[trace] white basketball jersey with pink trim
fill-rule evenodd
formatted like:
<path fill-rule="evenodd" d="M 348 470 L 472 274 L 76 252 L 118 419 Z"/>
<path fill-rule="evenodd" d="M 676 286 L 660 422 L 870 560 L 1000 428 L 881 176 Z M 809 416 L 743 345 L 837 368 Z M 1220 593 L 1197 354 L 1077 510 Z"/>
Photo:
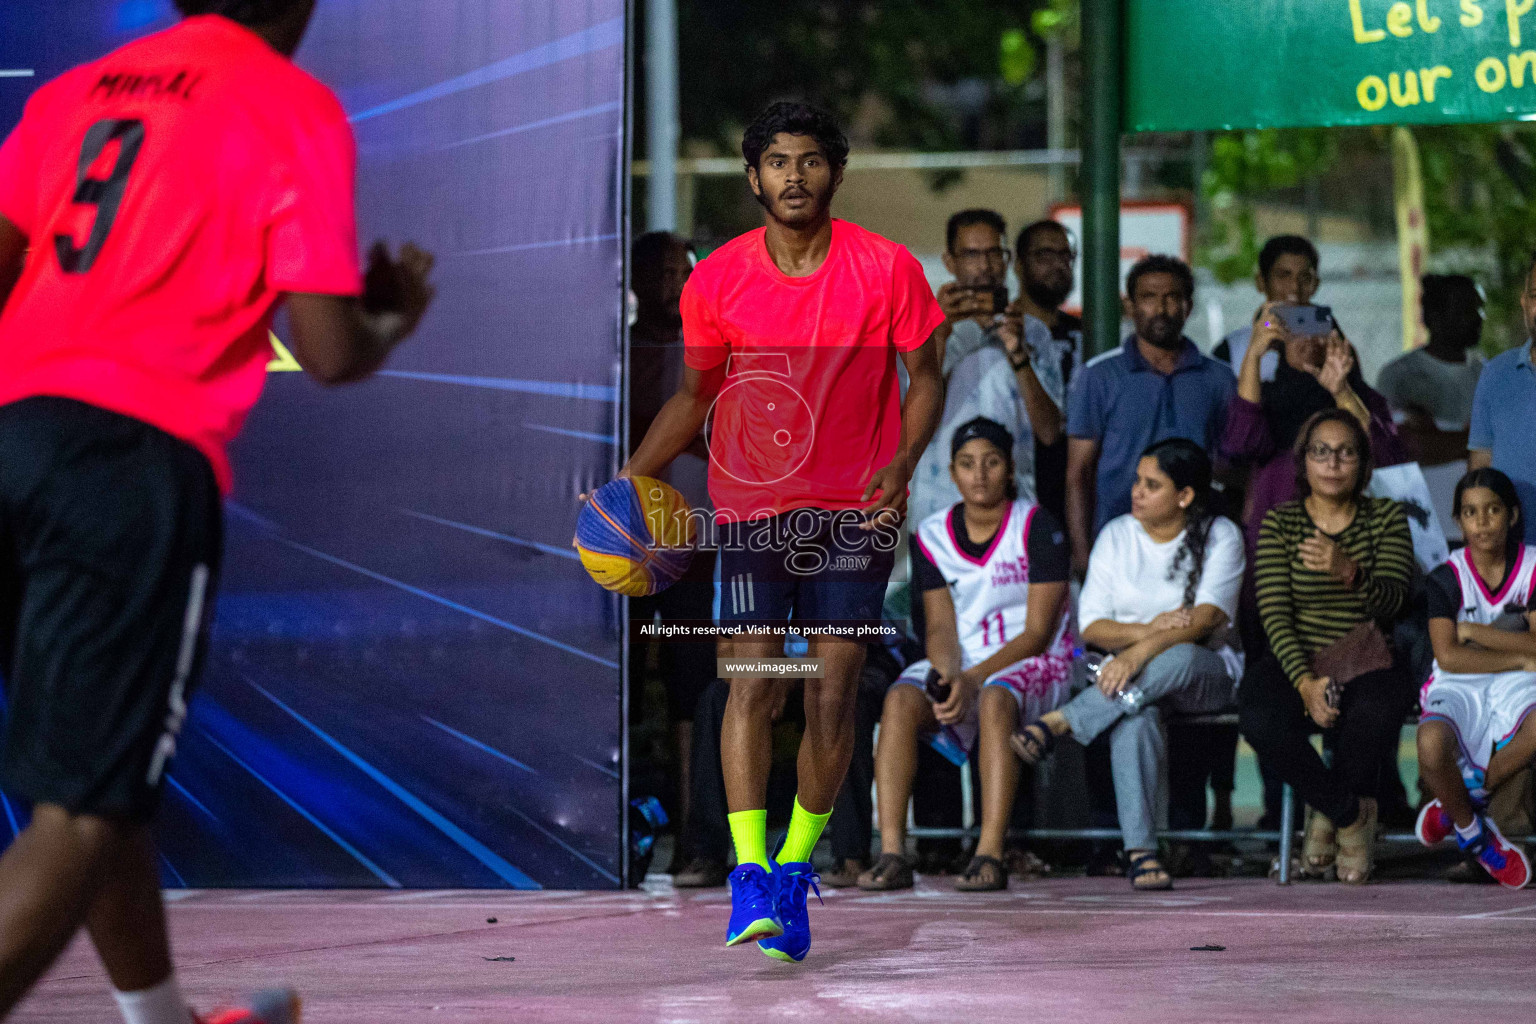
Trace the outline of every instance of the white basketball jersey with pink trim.
<path fill-rule="evenodd" d="M 1484 625 L 1505 624 L 1498 621 L 1510 617 L 1508 625 L 1518 630 L 1525 629 L 1524 621 L 1517 623 L 1511 617 L 1523 617 L 1530 600 L 1533 581 L 1536 576 L 1536 546 L 1526 545 L 1517 548 L 1515 562 L 1498 594 L 1491 592 L 1473 566 L 1467 548 L 1461 548 L 1451 554 L 1446 561 L 1457 576 L 1462 598 L 1458 621 Z"/>
<path fill-rule="evenodd" d="M 1024 631 L 1028 608 L 1029 575 L 1028 536 L 1038 506 L 1021 498 L 1006 508 L 1003 520 L 990 545 L 979 560 L 962 551 L 952 531 L 965 528 L 963 522 L 953 521 L 961 515 L 957 506 L 929 515 L 919 526 L 913 538 L 946 581 L 954 606 L 964 669 L 980 663 Z M 1061 620 L 1046 650 L 1051 651 L 1061 642 L 1069 624 L 1064 608 Z"/>

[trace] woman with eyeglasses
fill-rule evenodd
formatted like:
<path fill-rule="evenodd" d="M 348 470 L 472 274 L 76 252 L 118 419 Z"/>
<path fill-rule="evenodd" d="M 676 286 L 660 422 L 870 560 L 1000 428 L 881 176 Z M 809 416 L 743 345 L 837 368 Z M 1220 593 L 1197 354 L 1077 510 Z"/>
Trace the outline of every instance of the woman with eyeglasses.
<path fill-rule="evenodd" d="M 1221 449 L 1228 458 L 1251 468 L 1243 520 L 1250 575 L 1244 596 L 1252 609 L 1252 568 L 1261 524 L 1270 510 L 1299 496 L 1296 483 L 1301 466 L 1294 456 L 1297 434 L 1310 416 L 1328 409 L 1346 410 L 1368 434 L 1376 466 L 1394 465 L 1408 460 L 1386 399 L 1366 384 L 1350 344 L 1336 328 L 1328 337 L 1300 336 L 1289 332 L 1274 303 L 1266 303 L 1257 314 L 1251 342 L 1239 367 L 1237 396 L 1230 406 Z M 1268 351 L 1278 351 L 1281 356 L 1272 381 L 1261 380 L 1262 359 Z M 1260 638 L 1257 619 L 1251 616 L 1243 625 L 1245 643 L 1252 647 Z"/>
<path fill-rule="evenodd" d="M 1301 466 L 1294 455 L 1298 432 L 1308 418 L 1325 409 L 1347 410 L 1368 434 L 1376 466 L 1390 466 L 1408 460 L 1386 399 L 1366 384 L 1351 346 L 1337 328 L 1327 338 L 1290 333 L 1276 303 L 1268 302 L 1257 312 L 1250 343 L 1239 366 L 1237 394 L 1230 404 L 1221 446 L 1223 454 L 1236 466 L 1248 469 L 1241 519 L 1247 566 L 1240 600 L 1238 626 L 1243 645 L 1252 659 L 1266 647 L 1255 594 L 1256 551 L 1261 524 L 1270 510 L 1298 497 L 1296 483 Z M 1278 828 L 1281 807 L 1281 787 L 1269 766 L 1261 763 L 1265 794 L 1265 813 L 1260 827 Z M 1388 798 L 1388 809 L 1406 813 L 1405 797 L 1399 782 Z M 1263 379 L 1265 353 L 1277 351 L 1280 357 L 1270 380 Z"/>
<path fill-rule="evenodd" d="M 1357 415 L 1336 407 L 1313 414 L 1300 428 L 1295 449 L 1297 498 L 1267 512 L 1260 529 L 1255 572 L 1259 616 L 1270 650 L 1250 660 L 1239 688 L 1240 729 L 1259 756 L 1311 809 L 1302 856 L 1302 873 L 1360 885 L 1373 872 L 1381 765 L 1395 746 L 1414 693 L 1406 671 L 1394 661 L 1382 629 L 1399 613 L 1407 597 L 1414 556 L 1407 518 L 1398 502 L 1364 495 L 1372 470 L 1371 443 Z M 1334 755 L 1330 766 L 1313 747 L 1309 737 L 1321 730 Z"/>

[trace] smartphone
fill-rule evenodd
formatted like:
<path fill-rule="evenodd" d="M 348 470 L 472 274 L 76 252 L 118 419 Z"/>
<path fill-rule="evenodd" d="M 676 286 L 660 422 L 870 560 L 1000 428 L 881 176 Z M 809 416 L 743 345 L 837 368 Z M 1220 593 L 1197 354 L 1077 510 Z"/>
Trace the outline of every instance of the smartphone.
<path fill-rule="evenodd" d="M 979 296 L 989 296 L 991 300 L 991 308 L 985 312 L 995 315 L 1004 313 L 1009 305 L 1009 294 L 1006 286 L 999 286 L 991 289 L 979 287 L 971 289 Z"/>
<path fill-rule="evenodd" d="M 992 290 L 993 311 L 994 315 L 1003 314 L 1009 305 L 1009 294 L 1006 286 L 1000 286 Z"/>
<path fill-rule="evenodd" d="M 1280 315 L 1292 335 L 1299 337 L 1326 337 L 1335 329 L 1336 323 L 1332 314 L 1331 307 L 1318 305 L 1305 305 L 1288 304 L 1275 307 L 1275 311 Z"/>
<path fill-rule="evenodd" d="M 952 685 L 940 683 L 941 674 L 937 668 L 930 668 L 925 680 L 925 690 L 930 699 L 935 703 L 942 703 L 948 699 L 952 690 Z"/>

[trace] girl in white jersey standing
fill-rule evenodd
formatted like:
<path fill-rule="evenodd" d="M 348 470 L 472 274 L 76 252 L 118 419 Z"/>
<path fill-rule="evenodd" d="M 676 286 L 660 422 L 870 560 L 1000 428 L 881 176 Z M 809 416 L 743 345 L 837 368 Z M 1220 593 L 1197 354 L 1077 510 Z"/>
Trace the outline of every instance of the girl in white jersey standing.
<path fill-rule="evenodd" d="M 1008 873 L 1000 858 L 1021 770 L 1008 742 L 1022 715 L 1025 722 L 1059 705 L 1069 693 L 1073 639 L 1068 628 L 1067 600 L 1070 554 L 1063 527 L 1044 509 L 1018 497 L 1014 485 L 1013 438 L 1001 424 L 980 416 L 958 427 L 952 438 L 951 475 L 964 500 L 923 520 L 913 537 L 913 588 L 922 594 L 927 621 L 927 658 L 911 665 L 888 691 L 881 721 L 876 773 L 882 855 L 859 879 L 861 889 L 886 890 L 912 886 L 913 862 L 905 853 L 905 825 L 917 760 L 917 743 L 925 736 L 956 763 L 977 756 L 981 787 L 981 832 L 973 858 L 955 884 L 962 891 L 1005 890 Z"/>
<path fill-rule="evenodd" d="M 1132 491 L 1132 512 L 1106 523 L 1094 544 L 1078 610 L 1084 641 L 1115 653 L 1101 667 L 1096 682 L 1060 709 L 1031 722 L 1013 738 L 1013 748 L 1026 763 L 1037 764 L 1066 733 L 1085 745 L 1106 731 L 1110 734 L 1111 765 L 1130 881 L 1137 890 L 1170 889 L 1172 878 L 1158 858 L 1155 827 L 1166 811 L 1165 741 L 1159 707 L 1187 714 L 1216 712 L 1229 705 L 1243 665 L 1234 627 L 1244 562 L 1241 533 L 1232 522 L 1209 512 L 1212 468 L 1206 453 L 1194 441 L 1173 437 L 1148 447 L 1141 457 Z"/>
<path fill-rule="evenodd" d="M 1512 480 L 1499 470 L 1484 467 L 1465 474 L 1456 487 L 1453 508 L 1467 543 L 1431 574 L 1427 585 L 1429 629 L 1435 657 L 1433 670 L 1421 693 L 1422 718 L 1416 735 L 1422 783 L 1435 798 L 1422 809 L 1415 831 L 1427 846 L 1452 837 L 1502 885 L 1519 889 L 1530 881 L 1531 867 L 1523 851 L 1506 840 L 1484 812 L 1490 792 L 1530 764 L 1536 755 L 1536 671 L 1536 547 L 1520 544 L 1521 508 Z"/>

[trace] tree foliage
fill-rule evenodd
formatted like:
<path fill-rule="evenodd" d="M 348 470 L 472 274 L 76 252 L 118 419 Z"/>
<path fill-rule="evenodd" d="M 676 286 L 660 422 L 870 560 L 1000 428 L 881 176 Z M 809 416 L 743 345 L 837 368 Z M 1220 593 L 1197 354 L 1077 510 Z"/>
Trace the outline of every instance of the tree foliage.
<path fill-rule="evenodd" d="M 1523 338 L 1517 301 L 1536 241 L 1536 209 L 1529 201 L 1536 188 L 1536 134 L 1520 124 L 1416 127 L 1413 132 L 1419 144 L 1433 266 L 1438 270 L 1467 273 L 1482 285 L 1488 298 L 1488 346 L 1495 347 Z M 1311 178 L 1319 180 L 1327 212 L 1362 213 L 1339 200 L 1341 194 L 1359 186 L 1360 169 L 1366 167 L 1378 196 L 1391 196 L 1390 133 L 1385 129 L 1290 129 L 1220 133 L 1215 136 L 1203 186 L 1214 215 L 1199 257 L 1224 282 L 1252 275 L 1260 244 L 1253 213 L 1255 202 L 1283 195 Z"/>
<path fill-rule="evenodd" d="M 1320 175 L 1332 167 L 1338 155 L 1338 138 L 1322 129 L 1270 130 L 1220 133 L 1211 140 L 1210 164 L 1201 185 L 1216 217 L 1206 227 L 1206 244 L 1199 250 L 1199 257 L 1221 281 L 1229 283 L 1253 275 L 1262 241 L 1258 236 L 1254 212 L 1254 200 L 1302 185 L 1308 177 Z"/>
<path fill-rule="evenodd" d="M 1006 148 L 1017 144 L 1032 118 L 1027 85 L 1038 73 L 1037 34 L 1031 31 L 1030 15 L 1047 0 L 785 0 L 772 4 L 722 3 L 717 0 L 679 0 L 684 138 L 706 141 L 727 152 L 735 150 L 741 127 L 771 100 L 792 97 L 814 100 L 837 113 L 848 123 L 870 130 L 877 145 L 917 149 Z"/>
<path fill-rule="evenodd" d="M 1536 188 L 1536 134 L 1521 124 L 1483 126 L 1450 126 L 1416 129 L 1421 154 L 1431 249 L 1454 253 L 1444 268 L 1468 273 L 1482 284 L 1488 297 L 1489 322 L 1507 329 L 1489 332 L 1489 342 L 1523 342 L 1524 334 L 1518 299 L 1536 242 L 1536 210 L 1531 201 Z"/>

